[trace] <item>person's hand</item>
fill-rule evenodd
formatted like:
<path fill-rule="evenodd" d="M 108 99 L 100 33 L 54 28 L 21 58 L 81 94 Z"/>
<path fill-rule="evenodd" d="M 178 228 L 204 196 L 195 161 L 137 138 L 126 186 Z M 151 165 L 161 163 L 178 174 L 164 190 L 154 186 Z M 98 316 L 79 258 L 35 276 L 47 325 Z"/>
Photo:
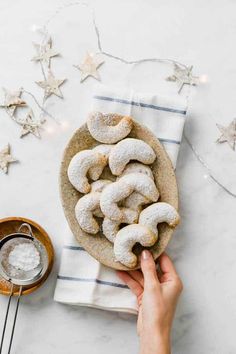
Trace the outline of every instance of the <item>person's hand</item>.
<path fill-rule="evenodd" d="M 142 272 L 137 270 L 126 272 L 121 271 L 117 272 L 119 276 L 128 286 L 137 298 L 139 308 L 137 326 L 137 330 L 140 337 L 140 354 L 170 354 L 170 335 L 172 323 L 178 299 L 183 287 L 180 279 L 171 260 L 166 254 L 162 254 L 158 261 L 161 270 L 157 272 L 156 265 L 150 252 L 144 249 L 141 258 L 141 266 Z"/>

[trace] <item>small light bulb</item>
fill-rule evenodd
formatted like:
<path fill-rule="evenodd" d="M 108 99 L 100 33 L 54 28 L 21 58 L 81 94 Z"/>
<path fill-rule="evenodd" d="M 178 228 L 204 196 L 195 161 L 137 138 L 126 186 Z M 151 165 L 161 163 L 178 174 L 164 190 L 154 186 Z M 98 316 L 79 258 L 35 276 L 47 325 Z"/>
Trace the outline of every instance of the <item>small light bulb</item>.
<path fill-rule="evenodd" d="M 47 133 L 51 135 L 52 134 L 53 134 L 55 130 L 54 129 L 54 128 L 50 126 L 51 127 L 46 127 L 45 130 Z"/>
<path fill-rule="evenodd" d="M 69 126 L 69 122 L 67 121 L 61 121 L 60 123 L 62 130 L 66 130 Z"/>
<path fill-rule="evenodd" d="M 205 83 L 209 82 L 208 76 L 204 74 L 199 77 L 199 82 L 201 83 Z"/>

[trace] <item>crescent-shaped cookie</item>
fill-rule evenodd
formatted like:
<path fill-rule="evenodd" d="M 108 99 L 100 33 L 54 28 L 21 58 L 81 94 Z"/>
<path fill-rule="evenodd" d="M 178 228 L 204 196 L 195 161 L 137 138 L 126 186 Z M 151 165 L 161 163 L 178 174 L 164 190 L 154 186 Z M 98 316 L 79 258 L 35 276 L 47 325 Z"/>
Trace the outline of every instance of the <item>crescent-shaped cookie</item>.
<path fill-rule="evenodd" d="M 105 216 L 113 220 L 118 221 L 122 221 L 123 214 L 118 205 L 119 202 L 128 197 L 131 193 L 135 191 L 142 195 L 148 199 L 154 202 L 158 200 L 159 196 L 158 191 L 154 182 L 151 178 L 146 175 L 139 173 L 132 173 L 122 177 L 117 181 L 107 186 L 102 192 L 100 202 L 101 209 Z"/>
<path fill-rule="evenodd" d="M 173 206 L 167 203 L 163 202 L 159 202 L 151 205 L 146 208 L 140 213 L 139 220 L 139 224 L 143 225 L 149 228 L 150 230 L 158 235 L 158 231 L 157 226 L 160 223 L 165 222 L 169 224 L 169 226 L 173 227 L 177 226 L 180 220 L 179 214 Z"/>
<path fill-rule="evenodd" d="M 100 201 L 100 206 L 102 211 L 105 216 L 113 220 L 122 222 L 123 218 L 123 215 L 122 211 L 118 205 L 119 202 L 127 197 L 131 194 L 133 190 L 132 187 L 126 184 L 121 185 L 120 181 L 116 181 L 118 182 L 114 182 L 109 185 L 102 191 Z"/>
<path fill-rule="evenodd" d="M 137 257 L 132 251 L 133 247 L 136 243 L 140 243 L 143 247 L 150 247 L 154 245 L 157 240 L 157 235 L 148 228 L 142 225 L 138 224 L 133 224 L 125 227 L 120 230 L 116 235 L 114 243 L 114 252 L 116 260 L 120 262 L 129 268 L 134 268 L 137 264 Z"/>
<path fill-rule="evenodd" d="M 138 173 L 130 173 L 120 178 L 118 181 L 122 186 L 122 184 L 126 184 L 132 187 L 133 191 L 137 192 L 145 197 L 150 201 L 155 202 L 157 201 L 159 197 L 159 193 L 156 186 L 154 182 L 151 178 L 144 174 Z"/>
<path fill-rule="evenodd" d="M 136 211 L 126 208 L 122 208 L 123 218 L 121 222 L 112 220 L 106 217 L 105 217 L 102 225 L 103 233 L 110 242 L 114 243 L 115 237 L 117 233 L 119 230 L 121 224 L 132 224 L 137 222 L 138 218 L 138 214 Z"/>
<path fill-rule="evenodd" d="M 132 118 L 128 116 L 124 116 L 115 126 L 113 121 L 114 114 L 108 115 L 110 114 L 103 114 L 100 112 L 93 112 L 88 116 L 87 123 L 88 129 L 93 138 L 98 141 L 107 144 L 113 144 L 119 141 L 127 136 L 130 132 L 132 128 Z"/>
<path fill-rule="evenodd" d="M 92 234 L 96 234 L 99 230 L 99 225 L 95 219 L 93 215 L 94 209 L 95 211 L 98 207 L 99 209 L 100 197 L 101 193 L 95 192 L 93 192 L 85 195 L 79 199 L 75 207 L 75 215 L 78 222 L 82 230 L 83 230 L 88 233 Z"/>
<path fill-rule="evenodd" d="M 136 160 L 141 162 L 144 164 L 152 164 L 156 158 L 155 152 L 153 150 L 149 145 L 142 140 L 131 138 L 126 138 L 115 145 L 110 153 L 109 158 L 109 166 L 111 170 L 114 175 L 119 176 L 123 171 L 125 167 L 129 162 L 131 160 Z"/>
<path fill-rule="evenodd" d="M 79 192 L 84 193 L 89 193 L 91 187 L 88 181 L 87 176 L 88 170 L 95 166 L 100 169 L 105 167 L 107 163 L 107 158 L 103 155 L 99 153 L 92 150 L 84 150 L 79 152 L 74 156 L 70 162 L 67 173 L 68 173 L 68 177 L 70 182 Z M 97 175 L 97 180 L 99 177 Z"/>
<path fill-rule="evenodd" d="M 150 200 L 145 197 L 137 192 L 133 192 L 130 196 L 125 199 L 122 206 L 136 210 L 140 213 L 143 205 L 150 203 Z M 138 162 L 133 162 L 135 163 L 128 163 L 125 168 L 121 175 L 117 177 L 117 180 L 124 176 L 125 175 L 132 173 L 141 173 L 146 175 L 152 179 L 154 180 L 154 177 L 151 168 L 148 166 Z"/>

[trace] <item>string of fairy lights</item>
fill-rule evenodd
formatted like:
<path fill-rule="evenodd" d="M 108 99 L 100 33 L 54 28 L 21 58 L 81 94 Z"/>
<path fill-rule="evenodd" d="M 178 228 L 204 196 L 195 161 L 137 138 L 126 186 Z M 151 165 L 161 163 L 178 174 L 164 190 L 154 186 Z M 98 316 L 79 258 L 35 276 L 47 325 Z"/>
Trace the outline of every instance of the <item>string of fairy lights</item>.
<path fill-rule="evenodd" d="M 39 64 L 42 75 L 42 80 L 35 82 L 43 91 L 43 99 L 41 104 L 33 93 L 22 87 L 17 90 L 13 91 L 3 88 L 4 97 L 4 101 L 0 104 L 0 108 L 4 109 L 7 115 L 21 128 L 20 133 L 21 138 L 31 134 L 38 138 L 42 137 L 40 133 L 47 116 L 61 125 L 60 121 L 45 109 L 45 102 L 52 96 L 56 96 L 63 99 L 62 89 L 67 80 L 66 78 L 57 78 L 53 71 L 52 64 L 54 57 L 60 56 L 59 52 L 53 45 L 53 41 L 48 30 L 51 22 L 56 18 L 58 14 L 70 7 L 85 6 L 91 14 L 92 23 L 96 37 L 98 50 L 95 53 L 87 52 L 82 62 L 73 66 L 80 71 L 81 77 L 80 81 L 81 85 L 88 77 L 92 77 L 97 80 L 101 80 L 99 72 L 100 66 L 105 64 L 105 57 L 121 62 L 125 65 L 130 65 L 134 66 L 146 63 L 163 63 L 172 66 L 173 73 L 166 78 L 167 81 L 176 83 L 178 92 L 180 95 L 185 86 L 194 86 L 206 82 L 207 78 L 205 75 L 198 77 L 193 74 L 193 65 L 188 66 L 176 60 L 168 58 L 144 58 L 131 60 L 111 54 L 103 49 L 100 31 L 96 19 L 94 11 L 88 3 L 81 1 L 75 1 L 59 6 L 53 14 L 47 19 L 42 27 L 33 26 L 33 30 L 38 32 L 41 36 L 41 43 L 33 43 L 36 52 L 32 59 Z M 196 158 L 206 171 L 208 176 L 221 188 L 228 194 L 236 199 L 236 194 L 231 191 L 215 177 L 214 173 L 200 155 L 189 139 L 184 132 L 184 137 Z M 236 140 L 236 118 L 227 127 L 217 124 L 217 126 L 220 131 L 221 135 L 217 141 L 219 143 L 227 142 L 232 149 L 235 150 Z M 8 172 L 9 164 L 18 160 L 11 155 L 10 146 L 9 144 L 0 151 L 0 168 L 4 173 Z M 34 110 L 29 104 L 26 99 L 27 96 L 31 97 L 40 111 L 39 117 L 35 117 Z M 26 114 L 23 117 L 18 114 L 21 108 L 27 108 Z"/>

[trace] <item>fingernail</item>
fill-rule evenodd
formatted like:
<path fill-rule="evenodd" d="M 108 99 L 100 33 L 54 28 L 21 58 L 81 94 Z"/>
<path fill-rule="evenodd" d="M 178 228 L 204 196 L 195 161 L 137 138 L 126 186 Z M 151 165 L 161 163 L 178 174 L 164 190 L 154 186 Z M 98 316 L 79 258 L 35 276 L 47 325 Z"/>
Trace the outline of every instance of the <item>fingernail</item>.
<path fill-rule="evenodd" d="M 148 260 L 149 259 L 151 255 L 149 251 L 145 250 L 143 250 L 141 256 L 143 260 Z"/>

